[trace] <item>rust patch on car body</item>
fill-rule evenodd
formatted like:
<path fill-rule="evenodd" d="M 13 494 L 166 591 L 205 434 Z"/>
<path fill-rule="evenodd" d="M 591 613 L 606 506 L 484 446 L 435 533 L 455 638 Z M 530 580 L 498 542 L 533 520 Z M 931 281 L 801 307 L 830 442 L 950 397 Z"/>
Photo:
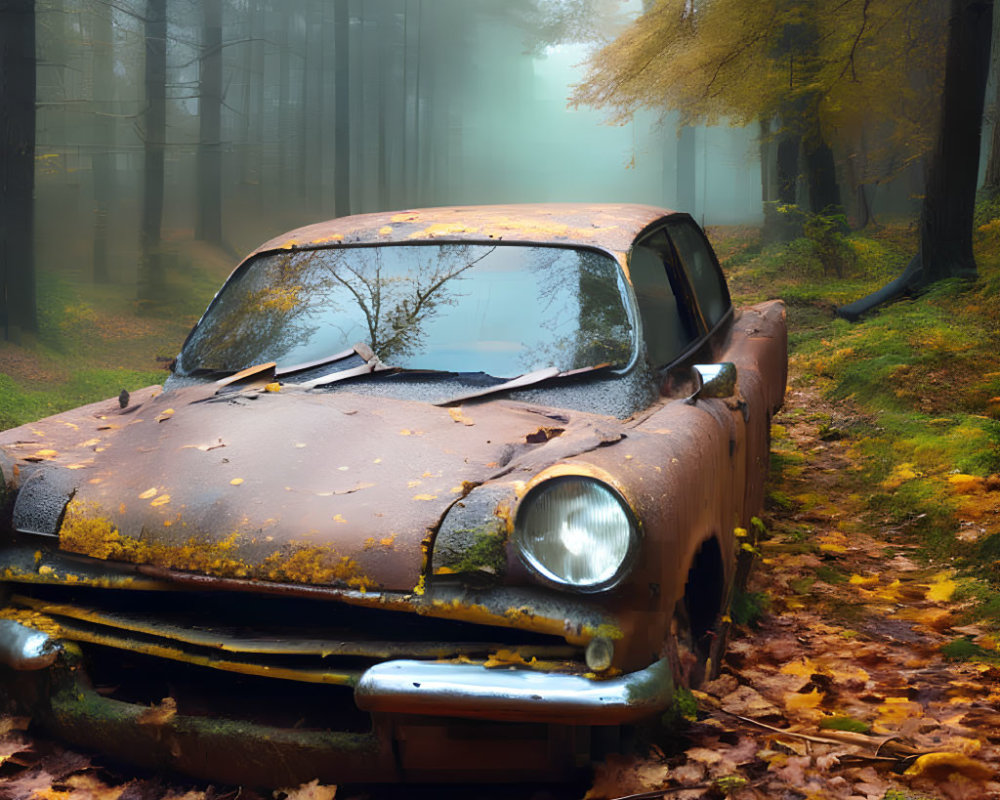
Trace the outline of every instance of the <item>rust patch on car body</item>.
<path fill-rule="evenodd" d="M 250 255 L 284 249 L 317 247 L 334 242 L 348 244 L 430 241 L 483 241 L 528 242 L 544 244 L 590 246 L 621 254 L 628 250 L 637 231 L 672 212 L 656 207 L 633 204 L 546 203 L 542 204 L 448 207 L 355 215 L 303 227 L 266 242 Z"/>

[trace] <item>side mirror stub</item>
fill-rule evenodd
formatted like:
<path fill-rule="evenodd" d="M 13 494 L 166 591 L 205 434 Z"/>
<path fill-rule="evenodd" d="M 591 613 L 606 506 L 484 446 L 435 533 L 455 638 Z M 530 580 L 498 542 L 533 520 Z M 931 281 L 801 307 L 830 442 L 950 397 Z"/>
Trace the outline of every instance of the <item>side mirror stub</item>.
<path fill-rule="evenodd" d="M 735 396 L 738 376 L 736 366 L 731 361 L 712 364 L 697 364 L 692 367 L 692 372 L 697 388 L 684 402 L 693 406 L 699 398 L 726 398 Z"/>

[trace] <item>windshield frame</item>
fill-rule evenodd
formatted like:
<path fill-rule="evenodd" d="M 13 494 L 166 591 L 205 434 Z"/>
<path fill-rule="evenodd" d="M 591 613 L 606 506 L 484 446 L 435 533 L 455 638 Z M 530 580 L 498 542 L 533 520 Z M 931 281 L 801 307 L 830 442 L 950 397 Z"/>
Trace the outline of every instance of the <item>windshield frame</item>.
<path fill-rule="evenodd" d="M 331 250 L 347 250 L 365 248 L 380 248 L 422 246 L 473 245 L 485 247 L 507 247 L 540 248 L 591 252 L 609 259 L 614 263 L 620 298 L 630 327 L 630 357 L 622 366 L 611 365 L 601 370 L 603 374 L 624 375 L 633 370 L 642 357 L 642 328 L 635 297 L 624 261 L 624 255 L 609 249 L 587 244 L 546 242 L 530 240 L 488 238 L 441 238 L 432 239 L 392 240 L 373 242 L 332 242 L 310 245 L 274 248 L 255 251 L 245 258 L 227 277 L 186 337 L 177 356 L 171 364 L 171 373 L 183 377 L 193 377 L 199 374 L 199 367 L 183 372 L 179 372 L 184 352 L 199 329 L 205 322 L 231 283 L 237 280 L 259 260 L 283 254 Z"/>

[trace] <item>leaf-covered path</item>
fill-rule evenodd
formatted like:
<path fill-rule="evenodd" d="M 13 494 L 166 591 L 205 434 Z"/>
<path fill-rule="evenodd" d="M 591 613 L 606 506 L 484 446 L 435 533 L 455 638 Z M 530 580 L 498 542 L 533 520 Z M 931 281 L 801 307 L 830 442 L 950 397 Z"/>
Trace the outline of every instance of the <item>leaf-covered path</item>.
<path fill-rule="evenodd" d="M 752 579 L 753 599 L 769 598 L 769 608 L 755 629 L 744 629 L 731 643 L 721 676 L 698 693 L 700 721 L 692 726 L 686 750 L 647 759 L 614 759 L 599 771 L 588 798 L 612 798 L 641 793 L 682 798 L 703 797 L 880 800 L 1000 798 L 1000 672 L 995 641 L 974 625 L 963 625 L 964 604 L 953 600 L 956 585 L 951 570 L 917 563 L 902 531 L 866 511 L 866 492 L 852 463 L 850 438 L 843 435 L 851 420 L 843 408 L 831 409 L 809 388 L 790 391 L 775 429 L 774 456 L 779 465 L 772 492 L 782 509 L 770 512 L 771 535 L 758 546 L 762 554 Z M 980 505 L 1000 506 L 998 493 L 980 485 Z M 981 660 L 957 660 L 970 655 L 981 655 Z"/>

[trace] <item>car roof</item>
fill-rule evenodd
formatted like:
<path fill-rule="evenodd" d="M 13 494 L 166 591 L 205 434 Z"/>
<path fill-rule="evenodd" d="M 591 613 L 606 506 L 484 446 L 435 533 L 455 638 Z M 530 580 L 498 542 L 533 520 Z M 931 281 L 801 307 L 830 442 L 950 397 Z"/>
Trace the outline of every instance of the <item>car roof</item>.
<path fill-rule="evenodd" d="M 443 207 L 352 215 L 310 225 L 293 230 L 265 242 L 250 255 L 268 251 L 308 248 L 330 244 L 412 243 L 434 241 L 482 241 L 497 240 L 550 245 L 585 245 L 620 253 L 627 251 L 637 234 L 654 222 L 678 212 L 647 205 L 632 204 L 541 203 L 532 204 Z"/>

